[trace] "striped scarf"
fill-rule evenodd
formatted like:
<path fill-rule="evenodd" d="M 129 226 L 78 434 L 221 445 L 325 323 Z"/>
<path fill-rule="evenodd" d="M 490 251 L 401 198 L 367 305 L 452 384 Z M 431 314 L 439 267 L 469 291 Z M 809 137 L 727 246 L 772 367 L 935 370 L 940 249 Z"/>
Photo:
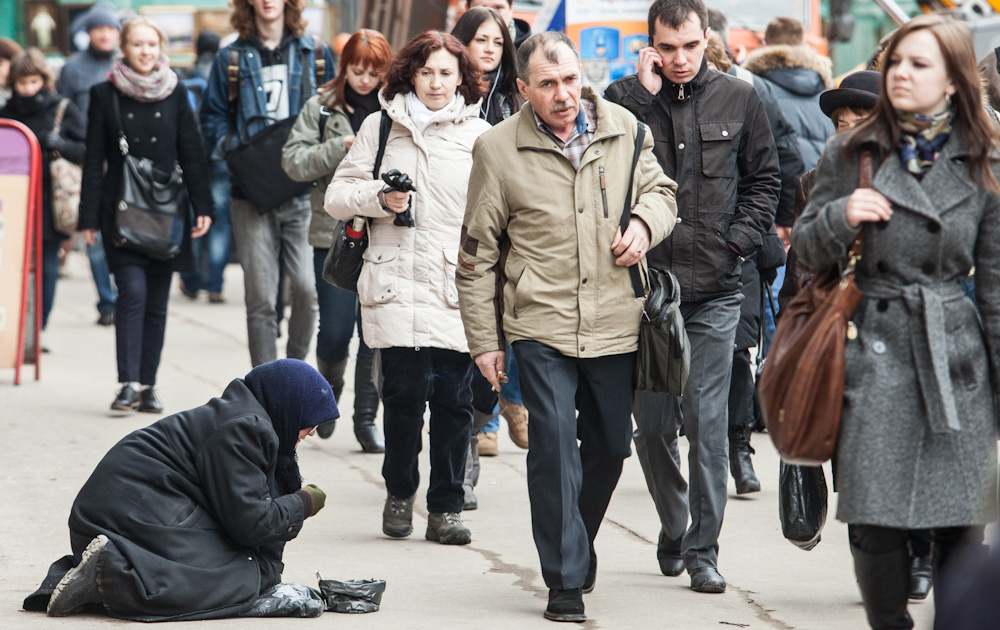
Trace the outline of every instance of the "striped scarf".
<path fill-rule="evenodd" d="M 905 168 L 920 181 L 933 165 L 937 156 L 949 137 L 952 130 L 954 114 L 950 107 L 938 113 L 930 116 L 910 112 L 896 111 L 896 115 L 901 127 L 902 134 L 899 152 Z"/>

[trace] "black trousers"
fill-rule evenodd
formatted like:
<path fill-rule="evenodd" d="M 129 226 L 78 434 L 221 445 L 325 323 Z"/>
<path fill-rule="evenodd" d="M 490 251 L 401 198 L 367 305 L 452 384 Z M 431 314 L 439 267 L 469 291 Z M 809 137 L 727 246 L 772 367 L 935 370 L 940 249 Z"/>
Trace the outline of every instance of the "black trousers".
<path fill-rule="evenodd" d="M 590 546 L 594 540 L 622 471 L 623 462 L 631 453 L 634 353 L 584 359 L 569 357 L 546 345 L 530 341 L 516 341 L 512 345 L 519 366 L 522 397 L 529 414 L 529 448 L 527 456 L 527 476 L 533 535 L 539 555 L 544 582 L 549 588 L 568 589 L 581 587 L 586 577 L 590 559 Z"/>
<path fill-rule="evenodd" d="M 729 434 L 731 439 L 743 435 L 749 436 L 754 419 L 754 393 L 755 389 L 753 371 L 751 367 L 750 353 L 748 348 L 734 351 L 729 398 Z"/>
<path fill-rule="evenodd" d="M 436 348 L 412 348 L 395 347 L 381 349 L 383 421 L 386 447 L 382 471 L 388 493 L 398 497 L 409 497 L 415 493 L 419 485 L 418 457 L 422 447 L 423 415 L 428 402 L 430 406 L 430 479 L 427 494 L 427 508 L 429 512 L 461 512 L 464 504 L 463 478 L 472 422 L 472 393 L 470 385 L 474 364 L 468 353 Z"/>
<path fill-rule="evenodd" d="M 171 271 L 163 269 L 164 265 L 123 265 L 114 270 L 115 283 L 118 289 L 118 299 L 115 305 L 116 346 L 119 382 L 138 382 L 144 385 L 155 385 L 164 340 L 171 275 Z"/>

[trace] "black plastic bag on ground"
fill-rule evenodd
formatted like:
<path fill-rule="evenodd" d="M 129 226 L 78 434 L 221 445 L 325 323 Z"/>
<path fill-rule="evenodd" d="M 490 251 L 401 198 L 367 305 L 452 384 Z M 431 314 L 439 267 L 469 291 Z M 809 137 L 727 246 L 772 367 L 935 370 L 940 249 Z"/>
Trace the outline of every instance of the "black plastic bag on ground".
<path fill-rule="evenodd" d="M 808 551 L 815 547 L 820 541 L 827 514 L 828 489 L 822 467 L 793 465 L 782 462 L 780 466 L 779 479 L 779 516 L 784 537 L 801 549 Z"/>
<path fill-rule="evenodd" d="M 343 581 L 320 579 L 319 584 L 320 590 L 326 603 L 326 610 L 331 612 L 350 613 L 366 613 L 378 611 L 380 606 L 381 598 L 386 586 L 386 581 L 376 579 Z"/>
<path fill-rule="evenodd" d="M 285 583 L 279 583 L 261 595 L 247 611 L 243 612 L 240 616 L 247 617 L 318 617 L 324 612 L 324 598 L 314 589 L 304 585 Z"/>

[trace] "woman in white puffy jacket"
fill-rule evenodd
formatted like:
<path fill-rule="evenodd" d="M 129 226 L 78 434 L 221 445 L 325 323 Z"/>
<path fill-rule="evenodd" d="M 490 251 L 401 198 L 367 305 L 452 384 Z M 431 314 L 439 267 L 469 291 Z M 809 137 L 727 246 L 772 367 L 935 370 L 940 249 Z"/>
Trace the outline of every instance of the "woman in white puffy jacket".
<path fill-rule="evenodd" d="M 388 494 L 383 513 L 383 532 L 390 537 L 406 537 L 412 532 L 412 508 L 419 482 L 418 464 L 425 407 L 430 403 L 431 469 L 427 498 L 428 522 L 425 538 L 447 544 L 467 544 L 472 536 L 459 517 L 465 499 L 462 484 L 472 421 L 471 379 L 474 367 L 465 338 L 454 280 L 474 141 L 491 126 L 479 117 L 481 93 L 480 72 L 460 42 L 449 34 L 429 30 L 411 40 L 392 62 L 380 100 L 392 123 L 378 175 L 394 169 L 411 176 L 416 192 L 383 192 L 386 183 L 371 177 L 378 149 L 381 114 L 371 114 L 362 125 L 350 151 L 339 166 L 324 198 L 328 214 L 348 222 L 357 215 L 369 218 L 369 243 L 358 284 L 365 342 L 380 351 L 383 382 L 385 453 L 383 472 Z M 410 208 L 415 226 L 394 225 L 394 218 Z"/>

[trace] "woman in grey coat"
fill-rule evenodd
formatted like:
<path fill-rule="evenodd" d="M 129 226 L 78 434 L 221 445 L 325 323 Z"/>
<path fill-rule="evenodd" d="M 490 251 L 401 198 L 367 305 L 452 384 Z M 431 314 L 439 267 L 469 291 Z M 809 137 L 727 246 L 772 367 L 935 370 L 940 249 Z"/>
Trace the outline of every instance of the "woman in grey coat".
<path fill-rule="evenodd" d="M 838 518 L 848 523 L 856 573 L 869 622 L 873 628 L 912 628 L 907 609 L 909 559 L 906 541 L 909 530 L 929 530 L 933 538 L 935 574 L 965 537 L 982 537 L 982 526 L 995 518 L 997 413 L 995 402 L 1000 382 L 1000 186 L 994 173 L 1000 172 L 996 133 L 982 106 L 972 40 L 966 27 L 943 17 L 926 15 L 907 22 L 888 45 L 882 94 L 871 117 L 850 133 L 833 137 L 821 159 L 810 201 L 792 232 L 792 244 L 803 262 L 814 269 L 829 268 L 842 260 L 859 230 L 863 230 L 863 253 L 855 276 L 864 297 L 853 318 L 858 334 L 846 344 L 847 373 L 842 424 L 837 453 Z M 858 189 L 860 154 L 870 150 L 876 169 L 871 189 Z M 976 265 L 979 311 L 962 293 L 961 282 Z"/>

